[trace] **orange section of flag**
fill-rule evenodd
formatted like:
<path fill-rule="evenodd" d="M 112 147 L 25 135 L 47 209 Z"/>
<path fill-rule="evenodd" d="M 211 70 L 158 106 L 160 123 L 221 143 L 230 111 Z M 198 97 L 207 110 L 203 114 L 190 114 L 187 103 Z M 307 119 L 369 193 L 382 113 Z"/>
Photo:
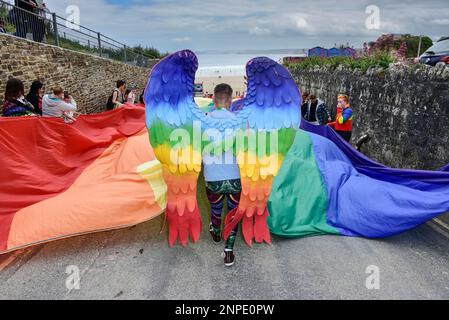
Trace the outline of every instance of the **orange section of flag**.
<path fill-rule="evenodd" d="M 5 252 L 44 242 L 82 234 L 130 226 L 153 218 L 161 214 L 164 209 L 160 204 L 161 190 L 154 194 L 151 185 L 163 185 L 161 167 L 157 161 L 153 161 L 155 157 L 149 142 L 147 130 L 143 129 L 133 136 L 117 139 L 96 159 L 82 173 L 66 191 L 51 198 L 34 204 L 20 210 L 16 213 L 12 222 L 7 243 L 7 248 Z M 145 164 L 146 175 L 140 174 L 138 168 Z"/>

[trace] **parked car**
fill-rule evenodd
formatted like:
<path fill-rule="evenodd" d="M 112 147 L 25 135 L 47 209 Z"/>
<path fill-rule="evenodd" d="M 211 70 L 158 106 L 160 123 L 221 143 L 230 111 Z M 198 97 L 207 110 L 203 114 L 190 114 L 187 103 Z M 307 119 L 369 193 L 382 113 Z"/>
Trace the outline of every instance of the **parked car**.
<path fill-rule="evenodd" d="M 423 53 L 419 58 L 419 62 L 422 63 L 433 66 L 440 64 L 449 65 L 449 37 L 441 39 Z"/>
<path fill-rule="evenodd" d="M 203 84 L 201 83 L 195 83 L 194 86 L 194 92 L 195 96 L 202 96 L 204 93 L 203 88 Z"/>

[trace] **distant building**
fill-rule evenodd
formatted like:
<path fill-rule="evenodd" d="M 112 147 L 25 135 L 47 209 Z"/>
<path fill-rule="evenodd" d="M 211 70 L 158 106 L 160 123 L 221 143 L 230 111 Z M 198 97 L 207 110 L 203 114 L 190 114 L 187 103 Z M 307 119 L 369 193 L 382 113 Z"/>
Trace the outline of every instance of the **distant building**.
<path fill-rule="evenodd" d="M 328 50 L 324 48 L 320 47 L 315 47 L 313 48 L 308 50 L 308 57 L 318 56 L 319 57 L 327 57 L 328 55 Z"/>
<path fill-rule="evenodd" d="M 353 48 L 347 47 L 343 49 L 343 56 L 355 56 L 357 55 L 357 51 Z"/>
<path fill-rule="evenodd" d="M 335 47 L 334 47 L 328 50 L 328 57 L 335 57 L 342 56 L 342 53 L 340 49 Z"/>
<path fill-rule="evenodd" d="M 327 49 L 320 47 L 315 47 L 308 50 L 308 57 L 339 57 L 343 56 L 352 57 L 357 55 L 357 51 L 354 49 L 350 47 L 346 47 L 341 49 L 336 47 L 330 48 L 331 49 Z"/>

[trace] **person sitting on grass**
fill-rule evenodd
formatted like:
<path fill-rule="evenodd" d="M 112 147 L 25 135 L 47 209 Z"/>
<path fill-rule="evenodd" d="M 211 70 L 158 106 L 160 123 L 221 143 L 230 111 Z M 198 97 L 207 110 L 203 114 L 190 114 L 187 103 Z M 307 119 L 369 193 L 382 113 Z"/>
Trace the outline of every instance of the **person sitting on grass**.
<path fill-rule="evenodd" d="M 204 174 L 207 197 L 211 207 L 211 221 L 209 230 L 213 240 L 217 244 L 221 242 L 222 213 L 225 200 L 229 212 L 238 206 L 240 199 L 241 188 L 240 173 L 237 162 L 232 150 L 230 150 L 220 155 L 215 155 L 204 152 L 203 156 Z M 214 99 L 215 109 L 208 114 L 207 117 L 218 119 L 226 119 L 236 117 L 230 110 L 233 90 L 228 84 L 218 84 L 214 90 Z M 223 254 L 225 266 L 231 266 L 234 264 L 235 257 L 233 252 L 234 244 L 238 229 L 238 224 L 232 232 L 226 242 Z M 210 139 L 213 140 L 212 133 Z"/>
<path fill-rule="evenodd" d="M 33 105 L 24 98 L 24 85 L 22 81 L 16 78 L 12 78 L 7 81 L 3 105 L 1 112 L 2 116 L 6 117 L 27 116 L 36 116 L 35 110 Z"/>

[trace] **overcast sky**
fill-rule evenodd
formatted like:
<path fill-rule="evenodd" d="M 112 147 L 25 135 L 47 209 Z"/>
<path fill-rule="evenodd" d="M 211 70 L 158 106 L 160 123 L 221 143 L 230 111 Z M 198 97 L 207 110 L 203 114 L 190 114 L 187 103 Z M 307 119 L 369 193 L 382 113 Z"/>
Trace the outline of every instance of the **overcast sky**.
<path fill-rule="evenodd" d="M 337 43 L 348 43 L 356 47 L 361 47 L 363 42 L 374 40 L 382 33 L 407 33 L 428 35 L 435 39 L 449 34 L 449 0 L 423 0 L 419 1 L 405 0 L 394 2 L 385 0 L 375 1 L 354 1 L 318 0 L 309 1 L 271 0 L 105 0 L 46 0 L 47 7 L 64 17 L 67 6 L 76 4 L 80 10 L 80 23 L 120 41 L 130 45 L 140 44 L 153 46 L 162 51 L 172 51 L 185 48 L 196 50 L 203 50 L 307 48 L 318 45 L 330 47 Z M 371 14 L 366 14 L 366 8 L 371 5 L 379 7 L 380 29 L 368 29 L 365 24 Z"/>

